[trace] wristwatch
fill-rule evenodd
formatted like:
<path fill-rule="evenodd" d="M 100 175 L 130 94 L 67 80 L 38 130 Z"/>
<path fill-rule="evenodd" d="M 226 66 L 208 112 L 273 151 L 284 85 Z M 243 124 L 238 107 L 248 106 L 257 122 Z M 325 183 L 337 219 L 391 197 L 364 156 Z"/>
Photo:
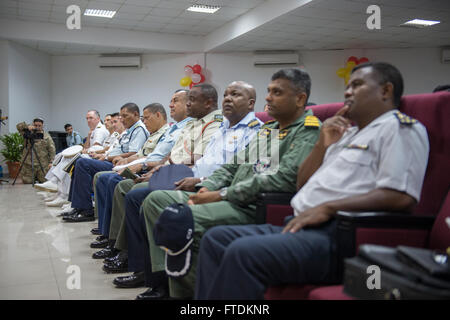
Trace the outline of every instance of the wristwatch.
<path fill-rule="evenodd" d="M 148 167 L 146 163 L 145 161 L 142 165 L 142 167 L 141 171 L 145 171 L 149 168 Z"/>
<path fill-rule="evenodd" d="M 220 190 L 219 194 L 222 200 L 227 200 L 227 187 L 225 187 L 221 189 Z"/>

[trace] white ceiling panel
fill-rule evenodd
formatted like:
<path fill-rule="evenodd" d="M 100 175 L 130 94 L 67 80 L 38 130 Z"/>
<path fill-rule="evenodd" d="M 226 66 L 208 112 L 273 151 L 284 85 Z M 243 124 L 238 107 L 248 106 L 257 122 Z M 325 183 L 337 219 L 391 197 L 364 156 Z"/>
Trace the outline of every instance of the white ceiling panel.
<path fill-rule="evenodd" d="M 187 37 L 192 36 L 199 36 L 205 39 L 218 32 L 221 40 L 223 30 L 234 33 L 233 24 L 240 28 L 251 20 L 245 19 L 252 16 L 253 11 L 265 17 L 264 21 L 242 33 L 227 37 L 207 49 L 215 51 L 247 51 L 269 49 L 316 49 L 394 47 L 450 46 L 450 0 L 347 0 L 278 0 L 96 0 L 0 0 L 0 19 L 15 20 L 25 22 L 39 22 L 34 29 L 42 27 L 43 34 L 47 28 L 54 28 L 58 34 L 65 25 L 67 17 L 66 10 L 67 6 L 73 4 L 79 5 L 83 12 L 85 8 L 116 10 L 117 14 L 111 19 L 82 16 L 82 27 L 98 28 L 115 32 L 119 30 L 130 30 L 140 37 L 144 33 L 166 35 L 183 34 Z M 102 40 L 96 45 L 74 47 L 67 45 L 55 48 L 42 41 L 30 39 L 37 49 L 53 54 L 57 52 L 84 54 L 98 53 L 108 48 L 108 52 L 129 49 L 119 43 L 114 47 L 102 46 Z M 375 3 L 381 7 L 381 30 L 370 30 L 366 29 L 367 7 Z M 441 24 L 429 28 L 419 29 L 399 27 L 400 23 L 413 18 L 440 20 Z M 214 14 L 194 13 L 185 10 L 193 3 L 216 5 L 223 7 Z M 271 4 L 278 6 L 293 6 L 287 12 L 275 17 L 269 9 Z M 0 30 L 0 37 L 13 40 L 28 38 L 24 35 L 7 36 L 9 32 Z M 152 48 L 132 47 L 143 52 L 151 52 Z M 185 52 L 181 41 L 179 52 Z M 160 52 L 156 41 L 155 52 Z M 71 42 L 62 38 L 60 43 Z"/>
<path fill-rule="evenodd" d="M 118 10 L 121 6 L 121 4 L 103 1 L 99 1 L 95 0 L 93 1 L 89 1 L 87 8 L 92 9 L 114 10 Z"/>
<path fill-rule="evenodd" d="M 154 7 L 146 6 L 140 6 L 124 4 L 125 5 L 122 5 L 118 11 L 118 13 L 134 13 L 147 15 L 152 9 Z"/>

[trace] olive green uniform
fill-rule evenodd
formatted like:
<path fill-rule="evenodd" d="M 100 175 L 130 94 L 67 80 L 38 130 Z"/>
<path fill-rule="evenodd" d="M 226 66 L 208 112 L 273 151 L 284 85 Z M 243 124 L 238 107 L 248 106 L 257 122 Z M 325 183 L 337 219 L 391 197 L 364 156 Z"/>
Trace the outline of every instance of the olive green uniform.
<path fill-rule="evenodd" d="M 258 194 L 264 192 L 296 192 L 296 179 L 299 166 L 311 151 L 319 136 L 320 121 L 308 110 L 294 122 L 285 129 L 277 131 L 279 126 L 278 122 L 267 123 L 246 149 L 238 153 L 238 158 L 247 159 L 253 155 L 257 154 L 257 160 L 252 163 L 247 161 L 243 164 L 226 164 L 212 174 L 209 178 L 198 185 L 214 191 L 227 187 L 227 200 L 204 204 L 190 206 L 194 218 L 195 226 L 194 241 L 192 247 L 193 256 L 191 269 L 185 277 L 175 279 L 170 277 L 170 296 L 179 298 L 192 297 L 195 285 L 196 262 L 201 237 L 206 230 L 217 225 L 250 224 L 255 223 L 255 204 Z M 177 202 L 185 203 L 192 193 L 180 191 L 154 191 L 144 201 L 142 207 L 149 239 L 150 254 L 153 272 L 165 270 L 165 252 L 154 243 L 153 236 L 153 229 L 160 214 L 167 206 Z M 265 135 L 267 139 L 267 150 L 274 139 L 278 139 L 279 147 L 279 165 L 276 169 L 272 163 L 264 165 L 263 157 L 259 155 L 258 148 L 259 143 L 253 143 L 256 138 L 260 142 Z"/>
<path fill-rule="evenodd" d="M 43 139 L 39 139 L 35 140 L 34 147 L 35 153 L 33 153 L 34 175 L 34 180 L 38 180 L 41 184 L 46 181 L 45 176 L 48 171 L 48 167 L 55 157 L 56 151 L 54 142 L 50 135 L 45 131 Z M 20 175 L 24 184 L 30 184 L 33 182 L 31 160 L 31 150 L 27 158 L 23 164 Z M 24 122 L 17 124 L 16 128 L 23 136 L 24 130 L 28 128 L 28 125 Z M 24 147 L 22 158 L 22 162 L 28 150 L 31 146 Z M 43 173 L 39 164 L 39 160 L 42 167 L 45 173 Z"/>

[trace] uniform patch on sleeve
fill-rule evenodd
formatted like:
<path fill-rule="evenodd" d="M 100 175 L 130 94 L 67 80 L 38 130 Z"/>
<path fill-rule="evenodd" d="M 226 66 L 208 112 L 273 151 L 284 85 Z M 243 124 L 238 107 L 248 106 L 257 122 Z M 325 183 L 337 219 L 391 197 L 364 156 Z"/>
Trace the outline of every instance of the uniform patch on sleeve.
<path fill-rule="evenodd" d="M 348 149 L 353 149 L 368 150 L 369 148 L 369 146 L 368 145 L 356 144 L 349 144 L 344 147 Z"/>
<path fill-rule="evenodd" d="M 314 128 L 318 128 L 320 127 L 320 123 L 318 118 L 314 116 L 306 116 L 304 125 L 305 127 Z"/>
<path fill-rule="evenodd" d="M 405 114 L 399 111 L 398 111 L 394 113 L 394 114 L 398 120 L 402 125 L 411 125 L 416 123 L 417 121 L 416 119 L 412 118 Z"/>
<path fill-rule="evenodd" d="M 214 121 L 221 122 L 223 121 L 223 115 L 217 114 L 219 115 L 215 115 L 214 117 Z"/>

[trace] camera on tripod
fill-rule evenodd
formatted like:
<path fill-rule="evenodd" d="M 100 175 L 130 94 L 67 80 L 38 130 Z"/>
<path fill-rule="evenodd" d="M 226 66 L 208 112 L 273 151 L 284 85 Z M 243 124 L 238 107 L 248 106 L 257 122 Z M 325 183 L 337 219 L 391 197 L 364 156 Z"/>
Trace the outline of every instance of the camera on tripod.
<path fill-rule="evenodd" d="M 39 133 L 37 129 L 33 129 L 31 130 L 27 128 L 25 128 L 23 132 L 23 137 L 28 140 L 34 140 L 43 139 L 44 137 L 44 133 L 40 132 Z"/>

